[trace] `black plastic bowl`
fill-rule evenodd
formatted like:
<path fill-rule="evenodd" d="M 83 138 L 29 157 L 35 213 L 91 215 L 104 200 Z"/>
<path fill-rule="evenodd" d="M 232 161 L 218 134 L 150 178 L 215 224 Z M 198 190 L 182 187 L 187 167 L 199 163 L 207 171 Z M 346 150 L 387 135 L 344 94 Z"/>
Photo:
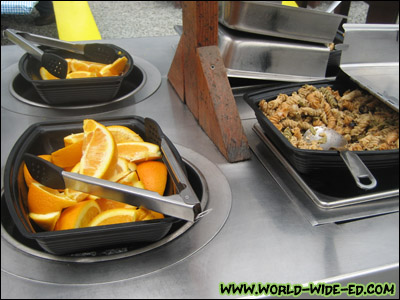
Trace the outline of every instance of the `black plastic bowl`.
<path fill-rule="evenodd" d="M 244 99 L 254 111 L 258 121 L 265 134 L 283 155 L 299 173 L 306 174 L 315 174 L 319 173 L 328 174 L 333 171 L 340 171 L 348 169 L 338 151 L 330 150 L 316 150 L 300 149 L 292 145 L 284 136 L 261 111 L 258 104 L 263 99 L 270 101 L 275 99 L 280 94 L 285 94 L 290 95 L 302 87 L 305 83 L 290 83 L 259 90 L 244 95 Z M 399 163 L 399 149 L 394 150 L 355 151 L 354 151 L 371 171 L 394 167 L 398 167 Z M 317 88 L 330 86 L 332 89 L 337 90 L 342 94 L 349 89 L 362 89 L 346 77 L 338 78 L 334 81 L 327 80 L 306 83 Z M 362 91 L 366 94 L 369 92 Z"/>
<path fill-rule="evenodd" d="M 60 255 L 101 249 L 113 247 L 141 245 L 158 241 L 168 234 L 173 224 L 182 220 L 168 216 L 162 219 L 93 227 L 59 231 L 43 231 L 28 217 L 27 198 L 28 189 L 24 181 L 23 168 L 23 156 L 25 152 L 37 155 L 50 153 L 64 146 L 63 137 L 73 133 L 82 132 L 83 121 L 74 121 L 54 121 L 37 123 L 29 127 L 18 140 L 11 151 L 5 167 L 4 190 L 5 198 L 12 220 L 23 237 L 34 240 L 45 250 L 50 253 Z M 146 140 L 145 135 L 144 118 L 135 116 L 100 119 L 95 119 L 106 126 L 113 125 L 119 125 L 126 126 L 133 130 Z M 172 180 L 168 179 L 167 187 L 167 194 L 171 194 L 173 189 Z M 175 155 L 180 157 L 175 147 L 171 145 Z M 202 195 L 197 191 L 197 196 L 201 199 Z"/>
<path fill-rule="evenodd" d="M 115 97 L 119 90 L 122 82 L 130 73 L 134 66 L 134 61 L 130 54 L 126 51 L 114 45 L 109 44 L 107 45 L 115 49 L 115 59 L 126 56 L 128 60 L 125 70 L 121 76 L 86 78 L 47 80 L 42 80 L 40 73 L 41 62 L 36 59 L 31 55 L 27 53 L 20 58 L 19 65 L 19 71 L 24 78 L 33 85 L 42 99 L 48 104 L 53 106 L 80 105 L 85 105 L 101 103 L 110 101 Z M 89 61 L 94 60 L 79 54 L 63 50 L 44 47 L 40 47 L 41 49 L 51 53 L 57 54 L 64 58 L 72 58 Z"/>

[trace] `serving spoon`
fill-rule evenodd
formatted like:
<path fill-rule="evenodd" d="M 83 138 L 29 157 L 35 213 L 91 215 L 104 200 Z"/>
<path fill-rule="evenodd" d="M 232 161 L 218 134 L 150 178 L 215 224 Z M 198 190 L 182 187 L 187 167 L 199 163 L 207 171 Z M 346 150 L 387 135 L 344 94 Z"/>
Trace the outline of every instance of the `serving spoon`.
<path fill-rule="evenodd" d="M 344 149 L 347 144 L 347 140 L 340 134 L 334 130 L 330 128 L 321 126 L 314 127 L 315 132 L 309 129 L 305 133 L 303 137 L 306 141 L 320 141 L 319 146 L 324 150 L 337 150 L 351 173 L 358 187 L 365 190 L 369 190 L 375 188 L 377 184 L 377 182 L 375 178 L 366 166 L 359 157 L 359 156 L 352 151 L 346 150 Z M 367 183 L 363 183 L 363 181 Z"/>

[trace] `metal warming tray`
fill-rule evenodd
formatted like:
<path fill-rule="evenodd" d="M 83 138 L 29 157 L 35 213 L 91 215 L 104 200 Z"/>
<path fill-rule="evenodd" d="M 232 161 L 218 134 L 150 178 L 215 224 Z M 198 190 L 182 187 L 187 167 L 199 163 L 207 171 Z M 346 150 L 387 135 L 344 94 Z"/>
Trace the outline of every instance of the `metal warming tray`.
<path fill-rule="evenodd" d="M 262 1 L 219 1 L 219 22 L 224 25 L 232 29 L 269 36 L 319 43 L 329 43 L 333 42 L 340 24 L 345 16 L 302 8 L 289 7 L 279 4 L 282 2 Z"/>
<path fill-rule="evenodd" d="M 344 24 L 345 36 L 343 43 L 336 46 L 342 50 L 340 68 L 354 80 L 359 85 L 398 112 L 399 110 L 399 24 Z"/>
<path fill-rule="evenodd" d="M 320 44 L 316 44 L 298 41 L 293 41 L 272 37 L 268 37 L 236 31 L 219 24 L 218 33 L 218 45 L 229 78 L 241 78 L 293 82 L 315 81 L 334 77 L 329 77 L 329 66 L 337 69 L 339 64 L 337 59 L 340 55 L 340 51 L 330 51 L 328 46 Z M 182 35 L 182 26 L 174 26 L 175 30 Z"/>
<path fill-rule="evenodd" d="M 170 230 L 174 223 L 180 222 L 182 220 L 168 216 L 163 219 L 136 222 L 59 231 L 44 231 L 31 221 L 28 215 L 27 202 L 27 189 L 23 175 L 23 153 L 30 153 L 36 155 L 50 153 L 63 146 L 63 137 L 72 133 L 82 132 L 82 120 L 73 121 L 56 121 L 37 123 L 28 128 L 16 143 L 9 156 L 5 169 L 5 181 L 4 185 L 5 199 L 13 221 L 24 238 L 34 240 L 47 252 L 59 255 L 84 251 L 124 245 L 141 245 L 157 241 L 164 237 Z M 97 119 L 106 126 L 113 125 L 121 125 L 129 127 L 145 139 L 146 135 L 144 119 L 136 116 Z M 173 181 L 169 177 L 165 194 L 173 194 Z M 175 157 L 181 158 L 176 149 L 170 144 Z"/>

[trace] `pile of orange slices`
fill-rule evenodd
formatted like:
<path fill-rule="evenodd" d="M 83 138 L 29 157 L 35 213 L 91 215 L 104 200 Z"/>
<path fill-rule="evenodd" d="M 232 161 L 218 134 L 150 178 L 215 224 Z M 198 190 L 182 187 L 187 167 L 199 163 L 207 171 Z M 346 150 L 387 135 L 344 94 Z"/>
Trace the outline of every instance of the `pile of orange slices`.
<path fill-rule="evenodd" d="M 114 76 L 118 76 L 122 75 L 125 69 L 128 59 L 124 56 L 117 59 L 111 64 L 104 64 L 95 62 L 79 60 L 77 59 L 65 58 L 68 64 L 67 79 L 79 78 L 102 77 Z M 39 72 L 43 80 L 54 80 L 59 78 L 52 75 L 48 70 L 41 66 Z"/>
<path fill-rule="evenodd" d="M 69 172 L 74 172 L 153 191 L 163 195 L 166 187 L 167 177 L 167 168 L 161 160 L 161 153 L 158 145 L 146 142 L 135 132 L 127 127 L 118 125 L 106 126 L 92 119 L 85 119 L 83 123 L 83 132 L 71 134 L 64 138 L 64 147 L 49 154 L 38 155 L 42 158 L 47 160 Z M 163 218 L 163 214 L 149 210 L 144 207 L 137 207 L 109 199 L 105 199 L 70 189 L 56 190 L 45 186 L 37 182 L 29 173 L 28 169 L 24 166 L 24 176 L 28 191 L 28 200 L 29 216 L 38 226 L 47 231 L 75 229 L 85 227 L 140 221 Z"/>

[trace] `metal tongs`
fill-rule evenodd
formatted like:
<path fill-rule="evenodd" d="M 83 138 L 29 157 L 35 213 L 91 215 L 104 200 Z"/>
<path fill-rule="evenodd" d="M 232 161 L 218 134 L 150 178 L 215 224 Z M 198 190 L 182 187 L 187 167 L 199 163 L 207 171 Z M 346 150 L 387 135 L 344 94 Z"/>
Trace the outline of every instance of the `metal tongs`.
<path fill-rule="evenodd" d="M 96 43 L 83 44 L 66 42 L 61 40 L 11 29 L 7 29 L 3 32 L 5 37 L 17 45 L 18 45 L 37 59 L 42 62 L 42 65 L 53 75 L 59 78 L 65 78 L 67 74 L 68 65 L 65 59 L 53 53 L 48 53 L 44 51 L 32 44 L 30 42 L 45 46 L 48 46 L 53 48 L 65 50 L 75 53 L 81 54 L 85 56 L 89 59 L 99 63 L 110 64 L 118 58 L 118 54 L 116 53 L 115 49 L 106 44 Z"/>
<path fill-rule="evenodd" d="M 170 141 L 165 137 L 157 123 L 153 119 L 145 118 L 146 137 L 148 141 L 158 144 L 163 155 L 163 160 L 174 183 L 178 193 L 170 196 L 160 196 L 158 193 L 97 178 L 76 173 L 66 172 L 61 168 L 35 155 L 29 154 L 24 154 L 24 160 L 29 171 L 33 178 L 45 186 L 56 189 L 63 189 L 68 188 L 100 197 L 110 199 L 137 206 L 142 205 L 149 209 L 171 216 L 188 221 L 193 222 L 202 216 L 200 203 L 189 182 L 186 175 L 179 162 L 181 159 L 178 153 L 174 154 L 174 148 L 170 146 Z"/>

